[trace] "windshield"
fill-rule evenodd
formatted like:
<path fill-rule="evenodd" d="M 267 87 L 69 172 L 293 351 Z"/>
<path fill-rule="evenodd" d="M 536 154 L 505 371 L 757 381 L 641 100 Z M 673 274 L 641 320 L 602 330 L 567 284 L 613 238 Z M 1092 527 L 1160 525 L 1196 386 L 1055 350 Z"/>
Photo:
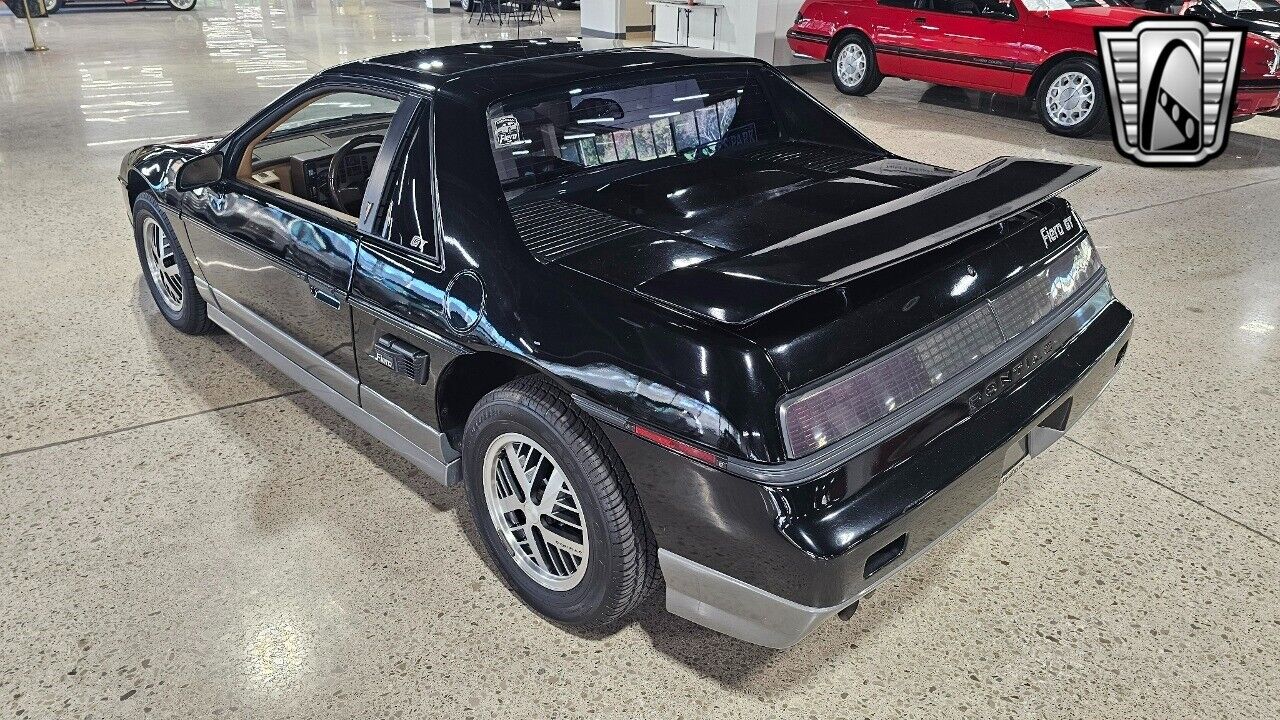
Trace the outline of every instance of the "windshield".
<path fill-rule="evenodd" d="M 590 86 L 568 87 L 525 95 L 489 107 L 488 128 L 494 159 L 504 190 L 514 190 L 572 176 L 611 171 L 632 172 L 647 165 L 658 166 L 695 162 L 721 154 L 733 154 L 779 140 L 788 118 L 800 113 L 819 141 L 840 146 L 863 141 L 850 127 L 831 118 L 814 117 L 808 107 L 813 101 L 757 66 L 743 64 L 644 74 L 621 80 L 606 80 Z M 773 102 L 781 95 L 785 105 Z"/>
<path fill-rule="evenodd" d="M 285 122 L 276 127 L 268 137 L 280 134 L 290 134 L 304 129 L 315 128 L 336 123 L 343 123 L 366 118 L 382 118 L 392 116 L 399 106 L 399 100 L 361 93 L 345 92 L 338 92 L 325 95 L 307 104 L 297 111 Z"/>
<path fill-rule="evenodd" d="M 1232 14 L 1276 12 L 1280 10 L 1280 3 L 1275 0 L 1206 0 L 1206 4 L 1219 11 Z"/>

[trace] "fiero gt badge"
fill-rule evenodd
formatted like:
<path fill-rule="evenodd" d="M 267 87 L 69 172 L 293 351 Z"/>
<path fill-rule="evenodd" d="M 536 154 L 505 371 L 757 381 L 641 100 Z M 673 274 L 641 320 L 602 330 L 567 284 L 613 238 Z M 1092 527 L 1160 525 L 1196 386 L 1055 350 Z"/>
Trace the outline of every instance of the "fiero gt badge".
<path fill-rule="evenodd" d="M 1097 41 L 1111 107 L 1113 138 L 1118 150 L 1142 166 L 1195 166 L 1207 162 L 1225 149 L 1243 49 L 1244 30 L 1213 29 L 1197 19 L 1141 19 L 1126 30 L 1097 30 Z"/>
<path fill-rule="evenodd" d="M 1054 224 L 1040 227 L 1040 235 L 1045 248 L 1048 249 L 1060 240 L 1066 237 L 1073 235 L 1076 227 L 1076 222 L 1073 215 L 1068 215 L 1062 220 Z"/>

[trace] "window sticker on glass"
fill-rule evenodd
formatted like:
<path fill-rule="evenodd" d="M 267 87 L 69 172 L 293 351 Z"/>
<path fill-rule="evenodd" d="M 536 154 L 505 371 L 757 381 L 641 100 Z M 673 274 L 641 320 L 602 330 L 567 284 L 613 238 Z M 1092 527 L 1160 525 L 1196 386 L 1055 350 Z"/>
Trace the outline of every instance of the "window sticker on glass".
<path fill-rule="evenodd" d="M 639 160 L 647 161 L 656 159 L 657 155 L 655 147 L 654 135 L 652 126 L 648 125 L 643 125 L 633 129 L 634 144 L 636 151 L 636 155 Z"/>
<path fill-rule="evenodd" d="M 658 157 L 664 157 L 673 156 L 675 153 L 674 141 L 671 126 L 667 120 L 663 119 L 653 124 L 653 129 L 655 140 L 655 148 Z"/>
<path fill-rule="evenodd" d="M 611 134 L 607 133 L 596 136 L 595 143 L 600 163 L 604 164 L 618 161 L 618 155 Z"/>
<path fill-rule="evenodd" d="M 560 145 L 560 157 L 565 160 L 574 164 L 579 165 L 583 164 L 577 143 L 570 142 Z"/>
<path fill-rule="evenodd" d="M 1072 8 L 1071 4 L 1066 0 L 1025 0 L 1024 4 L 1027 10 L 1032 12 L 1043 11 L 1047 11 L 1068 10 Z"/>
<path fill-rule="evenodd" d="M 721 135 L 721 128 L 716 106 L 712 105 L 695 111 L 698 129 L 698 136 L 701 144 L 705 145 L 717 141 Z"/>
<path fill-rule="evenodd" d="M 696 121 L 692 112 L 686 112 L 672 118 L 675 135 L 675 147 L 679 150 L 687 150 L 698 146 L 698 137 Z"/>
<path fill-rule="evenodd" d="M 755 123 L 749 123 L 733 130 L 725 134 L 720 146 L 722 148 L 730 148 L 750 145 L 755 144 L 758 140 Z"/>
<path fill-rule="evenodd" d="M 584 139 L 579 141 L 579 148 L 581 152 L 582 160 L 582 164 L 586 167 L 592 167 L 597 166 L 601 163 L 594 138 L 590 139 Z"/>
<path fill-rule="evenodd" d="M 721 136 L 727 132 L 735 114 L 737 109 L 737 98 L 728 98 L 717 103 L 720 121 Z"/>
<path fill-rule="evenodd" d="M 505 115 L 491 119 L 494 147 L 499 148 L 513 146 L 522 144 L 520 134 L 520 125 L 515 115 Z"/>
<path fill-rule="evenodd" d="M 637 154 L 631 131 L 627 130 L 620 130 L 612 133 L 614 145 L 616 149 L 619 160 L 629 160 L 636 159 Z"/>

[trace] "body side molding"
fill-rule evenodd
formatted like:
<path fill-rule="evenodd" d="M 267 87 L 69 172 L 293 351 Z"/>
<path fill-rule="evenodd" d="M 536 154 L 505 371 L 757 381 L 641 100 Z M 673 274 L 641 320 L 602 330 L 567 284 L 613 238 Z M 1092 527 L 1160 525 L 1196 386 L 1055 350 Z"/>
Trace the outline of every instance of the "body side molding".
<path fill-rule="evenodd" d="M 213 321 L 268 362 L 329 405 L 340 414 L 403 456 L 428 475 L 444 485 L 457 479 L 460 471 L 459 461 L 446 462 L 406 437 L 369 411 L 352 402 L 311 374 L 273 347 L 272 343 L 294 344 L 299 352 L 313 353 L 232 299 L 214 289 L 213 294 L 219 304 L 207 306 L 207 312 Z M 329 362 L 316 355 L 313 362 L 324 363 Z M 435 432 L 423 424 L 418 433 L 425 431 Z M 270 337 L 270 343 L 260 335 Z"/>

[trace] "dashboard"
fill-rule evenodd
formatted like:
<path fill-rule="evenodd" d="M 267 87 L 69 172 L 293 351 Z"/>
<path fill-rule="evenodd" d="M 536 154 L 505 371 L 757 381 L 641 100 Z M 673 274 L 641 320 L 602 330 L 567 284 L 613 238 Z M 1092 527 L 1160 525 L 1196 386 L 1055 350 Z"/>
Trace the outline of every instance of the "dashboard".
<path fill-rule="evenodd" d="M 385 134 L 389 122 L 370 123 L 366 122 L 302 134 L 293 134 L 277 139 L 268 136 L 254 148 L 252 156 L 252 179 L 259 184 L 279 190 L 331 208 L 335 203 L 329 192 L 329 174 L 332 158 L 339 148 L 350 139 L 363 134 Z M 375 145 L 367 145 L 352 151 L 345 159 L 339 171 L 343 176 L 339 179 L 357 178 L 364 182 L 370 176 L 379 147 Z"/>

